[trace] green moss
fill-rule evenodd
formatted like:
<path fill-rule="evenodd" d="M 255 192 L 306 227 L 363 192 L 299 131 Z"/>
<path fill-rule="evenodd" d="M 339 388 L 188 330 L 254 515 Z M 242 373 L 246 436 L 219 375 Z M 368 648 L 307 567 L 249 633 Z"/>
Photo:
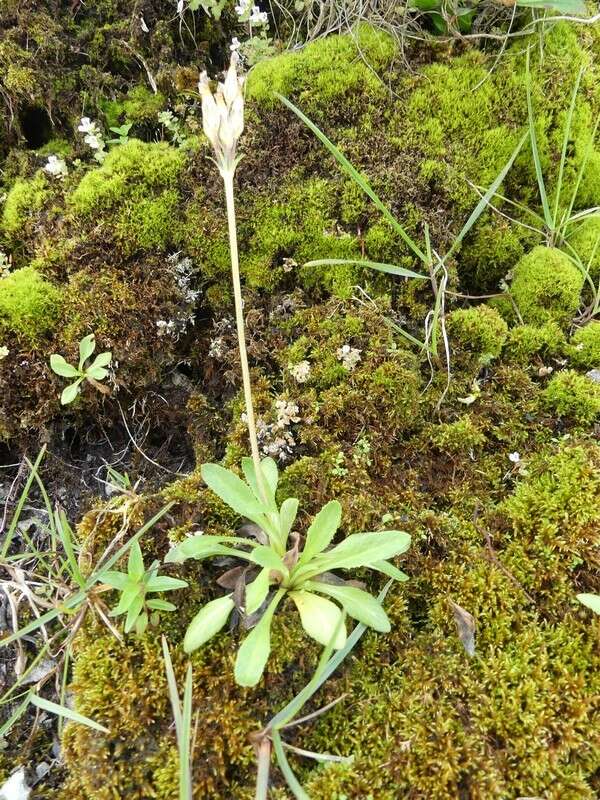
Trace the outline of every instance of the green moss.
<path fill-rule="evenodd" d="M 568 352 L 573 363 L 577 366 L 586 369 L 600 368 L 600 321 L 591 321 L 584 327 L 577 330 L 570 341 L 570 346 Z"/>
<path fill-rule="evenodd" d="M 136 85 L 130 89 L 122 100 L 101 102 L 100 106 L 105 114 L 107 127 L 117 127 L 127 122 L 132 123 L 136 126 L 158 126 L 158 114 L 167 107 L 167 100 L 161 92 L 153 92 L 144 85 Z"/>
<path fill-rule="evenodd" d="M 34 268 L 27 267 L 16 270 L 0 280 L 0 324 L 21 335 L 33 343 L 41 336 L 54 328 L 60 313 L 62 296 L 60 290 L 46 280 Z"/>
<path fill-rule="evenodd" d="M 600 217 L 593 216 L 586 219 L 576 227 L 569 239 L 568 244 L 572 247 L 579 257 L 584 267 L 589 270 L 590 276 L 596 281 L 600 276 Z"/>
<path fill-rule="evenodd" d="M 32 179 L 18 179 L 9 192 L 5 201 L 2 216 L 2 227 L 5 233 L 12 237 L 18 238 L 27 224 L 37 212 L 41 210 L 49 195 L 48 183 L 44 174 L 40 171 Z"/>
<path fill-rule="evenodd" d="M 581 182 L 577 196 L 577 206 L 580 208 L 593 208 L 600 205 L 600 151 L 594 150 L 590 155 L 585 169 L 583 173 Z"/>
<path fill-rule="evenodd" d="M 260 62 L 251 72 L 248 87 L 248 97 L 266 107 L 276 105 L 280 102 L 275 96 L 276 92 L 288 97 L 294 95 L 304 112 L 310 115 L 316 109 L 311 97 L 318 98 L 316 107 L 322 107 L 351 94 L 358 94 L 372 102 L 386 97 L 386 90 L 377 74 L 390 63 L 395 54 L 395 46 L 390 36 L 367 25 L 360 25 L 353 36 L 333 36 L 310 44 L 292 56 L 286 54 Z"/>
<path fill-rule="evenodd" d="M 449 454 L 466 453 L 480 447 L 485 443 L 485 437 L 471 416 L 467 414 L 454 422 L 450 423 L 442 423 L 431 427 L 428 433 L 433 443 L 441 450 Z"/>
<path fill-rule="evenodd" d="M 547 407 L 561 417 L 565 417 L 578 424 L 591 424 L 600 413 L 600 386 L 587 377 L 572 370 L 565 370 L 553 376 L 543 394 L 544 401 Z"/>
<path fill-rule="evenodd" d="M 581 273 L 565 254 L 557 249 L 539 246 L 535 248 L 515 266 L 511 292 L 524 322 L 539 326 L 553 320 L 563 327 L 567 325 L 577 311 L 584 279 Z"/>
<path fill-rule="evenodd" d="M 451 348 L 456 347 L 476 358 L 480 365 L 486 365 L 499 356 L 506 340 L 508 330 L 508 326 L 496 310 L 486 305 L 463 309 L 458 309 L 450 313 L 447 318 L 447 328 Z"/>
<path fill-rule="evenodd" d="M 123 145 L 113 148 L 102 165 L 86 174 L 69 197 L 69 204 L 75 216 L 86 218 L 101 211 L 105 220 L 113 220 L 115 235 L 120 241 L 126 255 L 138 249 L 164 249 L 178 238 L 177 216 L 180 199 L 178 185 L 186 158 L 182 152 L 163 143 L 147 144 L 134 139 Z"/>
<path fill-rule="evenodd" d="M 548 322 L 540 326 L 530 325 L 520 325 L 509 330 L 508 337 L 503 353 L 503 358 L 523 366 L 529 365 L 535 357 L 546 358 L 560 355 L 566 344 L 565 336 L 556 322 Z"/>

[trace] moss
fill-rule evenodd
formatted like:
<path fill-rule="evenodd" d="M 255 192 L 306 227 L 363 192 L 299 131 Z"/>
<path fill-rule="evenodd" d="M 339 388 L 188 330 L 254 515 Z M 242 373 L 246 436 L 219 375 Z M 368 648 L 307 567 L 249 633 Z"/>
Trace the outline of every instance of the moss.
<path fill-rule="evenodd" d="M 525 366 L 529 365 L 536 356 L 543 359 L 561 355 L 566 344 L 565 336 L 556 322 L 548 322 L 540 326 L 530 325 L 519 325 L 509 330 L 508 337 L 503 353 L 503 359 Z"/>
<path fill-rule="evenodd" d="M 251 72 L 248 87 L 248 97 L 266 107 L 280 103 L 275 96 L 276 92 L 288 97 L 295 94 L 304 112 L 310 114 L 341 97 L 351 94 L 359 94 L 373 102 L 386 97 L 386 90 L 376 74 L 389 64 L 396 52 L 392 38 L 387 34 L 368 25 L 361 25 L 353 36 L 334 36 L 308 45 L 292 58 L 285 55 L 262 61 Z M 318 98 L 316 109 L 311 97 Z"/>
<path fill-rule="evenodd" d="M 590 154 L 586 167 L 583 173 L 581 183 L 577 195 L 577 204 L 579 208 L 593 208 L 600 205 L 600 152 L 594 149 Z"/>
<path fill-rule="evenodd" d="M 557 322 L 562 328 L 568 324 L 576 312 L 579 305 L 580 295 L 583 285 L 583 275 L 565 254 L 557 249 L 539 246 L 535 248 L 516 265 L 511 286 L 511 292 L 524 322 L 539 325 L 552 321 Z"/>
<path fill-rule="evenodd" d="M 589 274 L 596 281 L 600 276 L 600 217 L 593 216 L 586 219 L 577 226 L 569 238 L 568 243 L 578 255 L 585 268 L 589 268 Z"/>
<path fill-rule="evenodd" d="M 0 280 L 0 324 L 21 335 L 32 343 L 36 342 L 41 336 L 54 328 L 58 319 L 62 304 L 62 295 L 60 290 L 43 278 L 41 274 L 31 267 L 16 270 Z"/>
<path fill-rule="evenodd" d="M 499 356 L 507 338 L 508 326 L 496 310 L 486 305 L 463 309 L 458 309 L 448 314 L 446 322 L 451 348 L 457 348 L 475 358 L 480 365 L 486 365 Z"/>
<path fill-rule="evenodd" d="M 18 179 L 9 192 L 5 201 L 2 216 L 2 228 L 8 236 L 18 238 L 24 228 L 44 205 L 49 195 L 48 183 L 43 173 L 39 171 L 32 179 Z"/>
<path fill-rule="evenodd" d="M 600 368 L 600 321 L 591 321 L 584 327 L 577 330 L 570 341 L 570 346 L 568 350 L 571 360 L 576 366 L 586 369 Z"/>
<path fill-rule="evenodd" d="M 565 370 L 553 376 L 543 394 L 545 404 L 548 408 L 556 413 L 561 417 L 565 417 L 579 424 L 590 424 L 600 415 L 600 386 L 587 377 L 579 374 L 573 370 Z"/>
<path fill-rule="evenodd" d="M 485 437 L 472 417 L 467 414 L 454 422 L 450 423 L 443 423 L 433 426 L 428 432 L 432 442 L 442 451 L 449 454 L 464 453 L 474 450 L 485 443 Z"/>
<path fill-rule="evenodd" d="M 128 122 L 136 126 L 152 127 L 156 128 L 158 124 L 158 114 L 167 107 L 167 100 L 161 92 L 153 92 L 144 85 L 136 85 L 130 89 L 122 100 L 101 102 L 100 106 L 105 114 L 107 127 L 117 127 Z"/>

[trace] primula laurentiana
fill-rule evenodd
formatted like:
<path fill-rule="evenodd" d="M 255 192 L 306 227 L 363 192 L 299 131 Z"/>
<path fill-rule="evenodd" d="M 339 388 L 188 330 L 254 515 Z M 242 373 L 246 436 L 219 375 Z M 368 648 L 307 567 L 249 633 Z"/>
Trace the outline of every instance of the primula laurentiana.
<path fill-rule="evenodd" d="M 203 129 L 212 146 L 215 153 L 217 165 L 222 175 L 234 172 L 237 164 L 236 155 L 236 147 L 244 127 L 244 116 L 243 77 L 238 77 L 237 72 L 238 55 L 233 51 L 224 83 L 219 83 L 217 90 L 213 95 L 206 71 L 201 74 L 198 87 L 202 100 Z"/>
<path fill-rule="evenodd" d="M 48 173 L 53 176 L 62 179 L 68 174 L 68 170 L 65 160 L 55 155 L 50 155 L 44 169 Z"/>

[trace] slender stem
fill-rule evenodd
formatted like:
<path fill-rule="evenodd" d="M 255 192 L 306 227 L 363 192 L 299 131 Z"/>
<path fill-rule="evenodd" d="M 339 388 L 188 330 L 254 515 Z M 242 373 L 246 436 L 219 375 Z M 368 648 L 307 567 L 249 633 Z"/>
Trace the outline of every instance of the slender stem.
<path fill-rule="evenodd" d="M 248 430 L 257 483 L 263 502 L 267 504 L 267 494 L 260 464 L 260 460 L 252 397 L 250 377 L 245 336 L 245 328 L 239 266 L 233 181 L 234 169 L 222 170 L 226 200 L 230 251 L 231 255 L 232 279 L 234 292 L 235 310 L 239 352 L 241 365 Z"/>

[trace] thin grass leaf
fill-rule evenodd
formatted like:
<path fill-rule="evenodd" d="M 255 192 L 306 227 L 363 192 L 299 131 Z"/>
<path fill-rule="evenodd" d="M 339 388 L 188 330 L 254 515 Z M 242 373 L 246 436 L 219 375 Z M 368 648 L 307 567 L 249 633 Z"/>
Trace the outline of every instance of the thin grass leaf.
<path fill-rule="evenodd" d="M 63 509 L 57 510 L 55 516 L 55 524 L 58 536 L 65 552 L 72 579 L 81 587 L 84 588 L 85 580 L 79 568 L 79 564 L 75 555 L 73 544 L 73 532 Z"/>
<path fill-rule="evenodd" d="M 354 265 L 371 269 L 398 276 L 422 280 L 426 280 L 430 277 L 393 264 L 377 262 L 363 259 L 320 259 L 311 261 L 305 263 L 305 267 L 325 266 L 348 265 Z"/>
<path fill-rule="evenodd" d="M 271 734 L 275 753 L 278 764 L 285 779 L 288 786 L 297 800 L 310 800 L 309 795 L 305 792 L 292 770 L 290 766 L 284 751 L 280 735 L 278 730 L 274 729 Z"/>
<path fill-rule="evenodd" d="M 180 733 L 182 730 L 182 713 L 181 708 L 175 675 L 168 645 L 165 637 L 163 634 L 162 639 L 163 658 L 165 665 L 165 669 L 168 689 L 176 731 L 177 740 L 179 746 L 180 738 Z"/>
<path fill-rule="evenodd" d="M 30 697 L 31 703 L 41 709 L 46 711 L 66 718 L 72 721 L 86 726 L 98 731 L 105 733 L 110 733 L 109 729 L 81 714 L 65 706 L 60 705 L 32 693 Z"/>
<path fill-rule="evenodd" d="M 181 732 L 179 750 L 179 772 L 180 800 L 192 800 L 191 752 L 192 707 L 193 680 L 191 664 L 188 664 L 184 689 L 183 704 L 181 723 Z"/>
<path fill-rule="evenodd" d="M 553 217 L 556 222 L 558 218 L 560 198 L 562 189 L 562 184 L 567 157 L 567 151 L 571 133 L 572 124 L 577 97 L 581 80 L 585 68 L 582 64 L 576 79 L 566 120 L 557 183 L 557 187 L 554 204 Z"/>
<path fill-rule="evenodd" d="M 529 127 L 530 141 L 540 195 L 543 209 L 545 224 L 550 231 L 554 231 L 555 223 L 550 208 L 543 175 L 535 128 L 535 122 L 532 102 L 531 87 L 530 58 L 530 51 L 528 47 L 526 59 L 526 87 Z"/>
<path fill-rule="evenodd" d="M 46 452 L 46 444 L 41 449 L 34 463 L 24 487 L 16 507 L 0 554 L 0 558 L 5 558 L 9 549 L 21 514 L 24 506 L 28 498 L 30 490 L 39 466 Z"/>
<path fill-rule="evenodd" d="M 7 736 L 13 726 L 23 715 L 29 706 L 31 701 L 31 692 L 27 691 L 23 701 L 18 706 L 13 713 L 0 728 L 0 738 Z"/>
<path fill-rule="evenodd" d="M 451 255 L 469 232 L 484 211 L 490 204 L 491 199 L 496 195 L 499 188 L 509 171 L 512 167 L 524 144 L 529 135 L 529 131 L 526 131 L 521 138 L 510 157 L 493 182 L 481 198 L 458 235 L 444 258 L 444 262 Z"/>
<path fill-rule="evenodd" d="M 325 146 L 344 170 L 373 202 L 391 226 L 400 236 L 412 251 L 423 263 L 427 263 L 426 256 L 384 204 L 365 179 L 341 152 L 337 146 L 299 109 L 288 99 L 276 92 L 275 96 L 295 114 L 315 135 Z"/>

